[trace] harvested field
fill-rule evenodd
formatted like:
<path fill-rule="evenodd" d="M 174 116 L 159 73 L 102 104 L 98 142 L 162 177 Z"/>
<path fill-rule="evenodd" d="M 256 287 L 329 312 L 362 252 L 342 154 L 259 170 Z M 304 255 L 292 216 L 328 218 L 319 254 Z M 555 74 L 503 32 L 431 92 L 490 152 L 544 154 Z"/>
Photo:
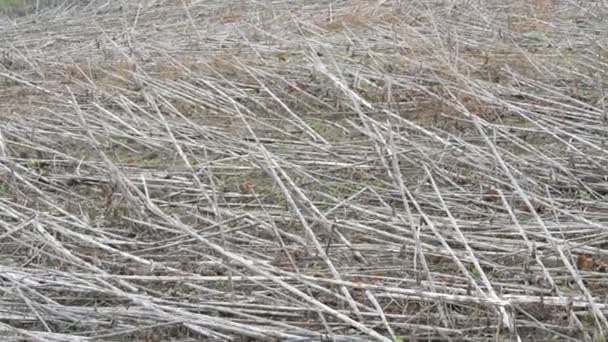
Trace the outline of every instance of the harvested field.
<path fill-rule="evenodd" d="M 0 340 L 13 341 L 526 341 L 607 341 L 608 329 L 608 7 L 607 1 L 325 0 L 303 1 L 172 0 L 96 1 L 0 2 Z"/>

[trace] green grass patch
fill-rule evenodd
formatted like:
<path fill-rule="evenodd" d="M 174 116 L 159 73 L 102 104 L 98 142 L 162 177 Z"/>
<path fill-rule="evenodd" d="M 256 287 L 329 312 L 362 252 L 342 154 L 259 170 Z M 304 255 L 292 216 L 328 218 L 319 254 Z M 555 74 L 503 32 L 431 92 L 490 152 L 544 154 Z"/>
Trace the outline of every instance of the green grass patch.
<path fill-rule="evenodd" d="M 0 0 L 0 10 L 3 9 L 9 9 L 17 7 L 21 5 L 24 5 L 24 1 L 22 0 Z"/>

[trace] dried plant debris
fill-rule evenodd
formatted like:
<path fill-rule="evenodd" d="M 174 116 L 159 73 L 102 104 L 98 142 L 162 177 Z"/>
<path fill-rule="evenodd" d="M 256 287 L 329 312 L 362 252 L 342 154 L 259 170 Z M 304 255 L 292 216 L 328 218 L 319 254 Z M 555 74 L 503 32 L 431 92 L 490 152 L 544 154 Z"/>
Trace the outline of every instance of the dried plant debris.
<path fill-rule="evenodd" d="M 607 7 L 596 1 L 341 1 L 106 1 L 50 1 L 0 2 L 0 339 L 14 341 L 537 341 L 602 341 L 607 337 L 608 241 L 608 46 Z"/>

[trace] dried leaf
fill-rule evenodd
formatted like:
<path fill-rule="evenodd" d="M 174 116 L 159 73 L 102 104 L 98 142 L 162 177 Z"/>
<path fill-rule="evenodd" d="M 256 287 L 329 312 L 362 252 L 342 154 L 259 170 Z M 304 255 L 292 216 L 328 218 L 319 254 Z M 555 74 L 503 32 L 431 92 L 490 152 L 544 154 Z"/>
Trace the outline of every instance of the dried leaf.
<path fill-rule="evenodd" d="M 579 270 L 584 271 L 591 271 L 593 267 L 593 259 L 592 259 L 582 254 L 577 257 L 577 259 L 576 263 Z"/>

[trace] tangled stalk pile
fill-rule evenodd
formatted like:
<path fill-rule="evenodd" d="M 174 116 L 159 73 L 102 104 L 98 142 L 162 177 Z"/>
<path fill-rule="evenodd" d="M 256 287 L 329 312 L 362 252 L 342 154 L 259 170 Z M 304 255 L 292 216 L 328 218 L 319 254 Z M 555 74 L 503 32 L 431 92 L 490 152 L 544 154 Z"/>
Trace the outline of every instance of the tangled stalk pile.
<path fill-rule="evenodd" d="M 531 340 L 600 340 L 608 331 L 608 177 L 608 23 L 608 6 L 600 1 L 539 0 L 483 1 L 328 0 L 310 1 L 108 1 L 66 2 L 17 15 L 8 11 L 0 19 L 0 331 L 4 339 L 59 341 L 227 341 L 298 341 Z"/>

